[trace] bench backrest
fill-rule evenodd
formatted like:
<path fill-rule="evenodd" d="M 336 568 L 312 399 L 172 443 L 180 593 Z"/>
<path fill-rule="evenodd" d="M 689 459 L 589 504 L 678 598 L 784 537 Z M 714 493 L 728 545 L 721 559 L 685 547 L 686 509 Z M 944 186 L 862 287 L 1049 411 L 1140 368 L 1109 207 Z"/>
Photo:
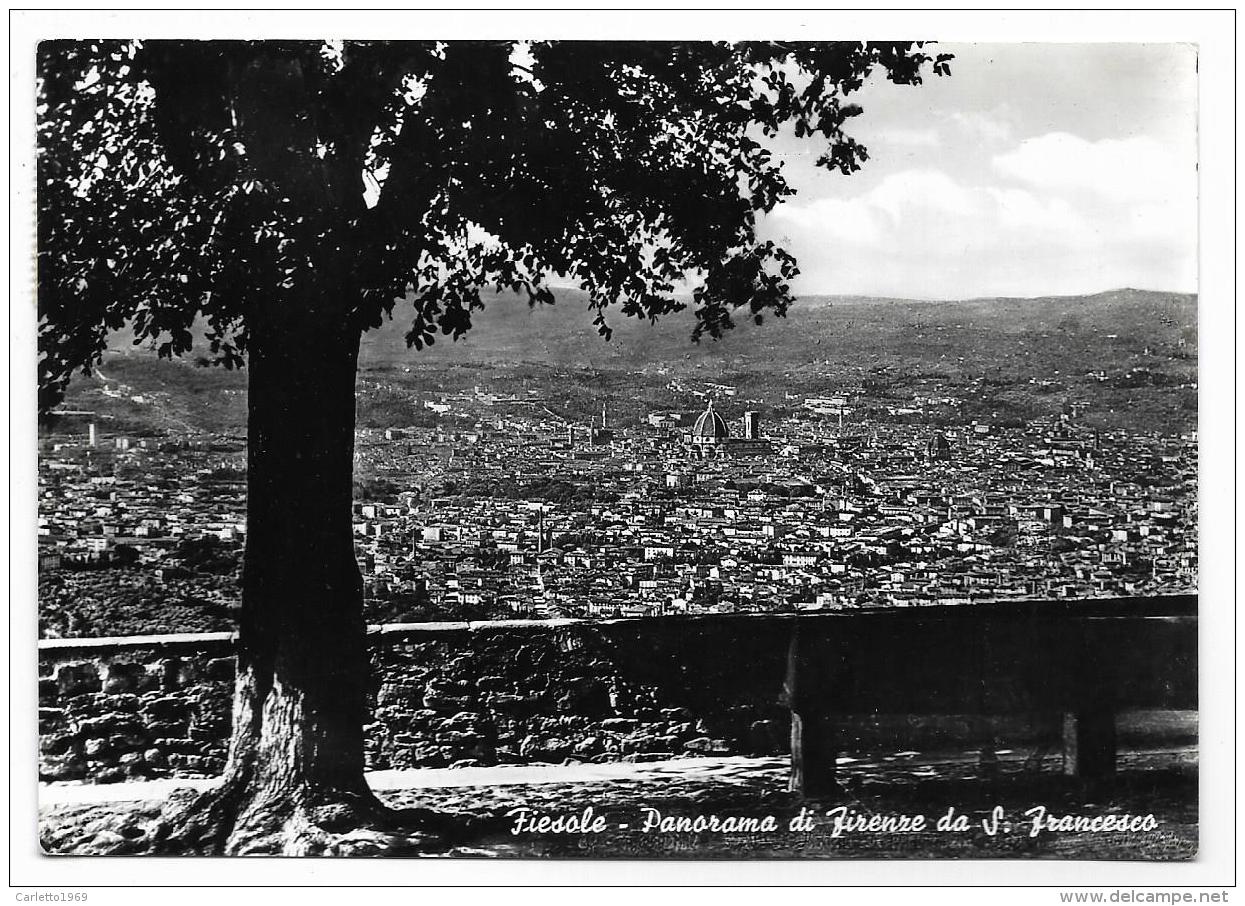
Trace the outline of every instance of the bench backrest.
<path fill-rule="evenodd" d="M 1198 697 L 1196 597 L 1182 596 L 1173 598 L 1083 602 L 1045 602 L 883 610 L 796 621 L 788 674 L 789 691 L 797 709 L 839 713 L 956 713 L 1005 714 L 1029 711 L 1071 711 L 1089 704 L 1123 708 L 1196 709 Z"/>

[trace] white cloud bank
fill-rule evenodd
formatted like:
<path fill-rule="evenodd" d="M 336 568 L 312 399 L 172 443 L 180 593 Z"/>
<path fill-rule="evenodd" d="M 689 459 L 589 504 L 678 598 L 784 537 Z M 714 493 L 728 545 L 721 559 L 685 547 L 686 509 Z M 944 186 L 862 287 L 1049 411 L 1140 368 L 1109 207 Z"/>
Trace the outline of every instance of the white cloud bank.
<path fill-rule="evenodd" d="M 782 206 L 770 216 L 765 228 L 768 235 L 785 238 L 798 256 L 803 273 L 798 289 L 803 292 L 858 293 L 934 298 L 997 295 L 1035 295 L 1092 292 L 1120 286 L 1196 291 L 1196 177 L 1194 149 L 1165 145 L 1146 137 L 1092 141 L 1057 131 L 1014 144 L 991 157 L 989 169 L 970 181 L 933 168 L 914 168 L 893 173 L 866 192 L 850 197 L 828 197 Z"/>
<path fill-rule="evenodd" d="M 1175 201 L 1191 193 L 1191 148 L 1180 149 L 1148 137 L 1103 140 L 1091 142 L 1067 133 L 1057 132 L 1026 140 L 1014 149 L 994 158 L 993 167 L 1003 175 L 1042 189 L 1056 192 L 1083 191 L 1117 202 Z"/>

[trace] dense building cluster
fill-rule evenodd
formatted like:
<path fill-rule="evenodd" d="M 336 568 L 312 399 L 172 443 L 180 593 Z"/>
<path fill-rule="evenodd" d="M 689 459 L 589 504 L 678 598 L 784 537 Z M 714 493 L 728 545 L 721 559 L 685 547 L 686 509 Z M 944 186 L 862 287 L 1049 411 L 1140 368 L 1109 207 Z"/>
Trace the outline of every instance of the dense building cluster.
<path fill-rule="evenodd" d="M 225 437 L 133 438 L 89 430 L 81 439 L 56 436 L 41 441 L 39 472 L 39 619 L 41 636 L 124 635 L 152 632 L 212 631 L 230 628 L 238 596 L 236 572 L 245 531 L 245 448 L 243 442 Z"/>
<path fill-rule="evenodd" d="M 532 394 L 511 396 L 480 392 L 446 396 L 429 407 L 467 427 L 399 427 L 358 431 L 355 469 L 362 479 L 353 517 L 372 619 L 391 621 L 446 618 L 622 616 L 960 603 L 974 600 L 1144 595 L 1197 589 L 1197 436 L 1093 431 L 1065 413 L 1014 428 L 978 423 L 936 429 L 927 425 L 843 423 L 847 398 L 817 398 L 770 424 L 723 393 L 702 411 L 653 413 L 638 425 L 612 426 L 605 409 L 587 425 L 568 424 Z M 101 575 L 126 568 L 157 577 L 152 593 L 181 581 L 193 584 L 187 592 L 225 605 L 237 598 L 233 572 L 209 564 L 238 550 L 244 535 L 244 447 L 239 441 L 118 438 L 100 435 L 48 438 L 41 458 L 40 575 L 89 593 Z"/>

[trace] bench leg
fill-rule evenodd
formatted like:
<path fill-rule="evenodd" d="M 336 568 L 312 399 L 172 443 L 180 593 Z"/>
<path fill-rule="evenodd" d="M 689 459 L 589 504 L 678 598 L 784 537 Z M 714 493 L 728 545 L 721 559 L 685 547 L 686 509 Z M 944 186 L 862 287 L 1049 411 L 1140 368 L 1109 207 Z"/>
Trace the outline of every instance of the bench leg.
<path fill-rule="evenodd" d="M 839 753 L 839 741 L 836 721 L 829 717 L 793 712 L 791 716 L 791 768 L 789 791 L 810 797 L 817 797 L 834 795 L 841 791 L 837 781 L 836 759 Z"/>
<path fill-rule="evenodd" d="M 1116 735 L 1114 710 L 1108 706 L 1094 706 L 1064 715 L 1063 735 L 1064 749 L 1064 774 L 1093 782 L 1109 780 L 1114 777 L 1116 766 Z"/>
<path fill-rule="evenodd" d="M 986 778 L 993 778 L 999 775 L 999 763 L 997 753 L 992 743 L 981 747 L 978 754 L 977 775 Z"/>
<path fill-rule="evenodd" d="M 811 651 L 801 640 L 799 619 L 794 622 L 789 646 L 783 699 L 791 711 L 791 768 L 788 790 L 807 797 L 826 797 L 838 795 L 842 791 L 837 781 L 836 760 L 841 748 L 839 726 L 832 701 L 841 669 L 841 658 L 836 645 L 827 645 L 823 638 Z"/>

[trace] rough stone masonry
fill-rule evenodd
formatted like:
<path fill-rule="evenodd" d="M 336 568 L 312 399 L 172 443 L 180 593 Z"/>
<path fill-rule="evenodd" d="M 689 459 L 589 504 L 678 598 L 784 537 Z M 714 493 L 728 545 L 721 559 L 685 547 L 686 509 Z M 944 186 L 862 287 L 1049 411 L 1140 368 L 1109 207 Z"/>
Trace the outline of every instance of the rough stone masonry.
<path fill-rule="evenodd" d="M 662 759 L 683 755 L 778 754 L 788 750 L 788 717 L 780 698 L 788 627 L 782 618 L 710 620 L 555 621 L 418 624 L 377 627 L 371 632 L 373 722 L 366 727 L 368 769 Z M 39 653 L 40 780 L 115 782 L 132 779 L 211 776 L 222 772 L 229 739 L 234 670 L 232 635 L 210 634 L 42 641 Z"/>

